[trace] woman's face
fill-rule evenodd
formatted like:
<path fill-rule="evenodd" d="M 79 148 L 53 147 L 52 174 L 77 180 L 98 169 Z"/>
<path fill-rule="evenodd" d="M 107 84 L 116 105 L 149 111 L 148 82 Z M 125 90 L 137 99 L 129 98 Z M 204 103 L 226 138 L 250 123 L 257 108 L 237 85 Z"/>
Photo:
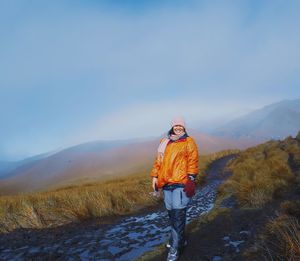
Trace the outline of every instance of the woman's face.
<path fill-rule="evenodd" d="M 183 134 L 184 132 L 184 127 L 180 125 L 175 125 L 173 128 L 174 133 L 177 135 Z"/>

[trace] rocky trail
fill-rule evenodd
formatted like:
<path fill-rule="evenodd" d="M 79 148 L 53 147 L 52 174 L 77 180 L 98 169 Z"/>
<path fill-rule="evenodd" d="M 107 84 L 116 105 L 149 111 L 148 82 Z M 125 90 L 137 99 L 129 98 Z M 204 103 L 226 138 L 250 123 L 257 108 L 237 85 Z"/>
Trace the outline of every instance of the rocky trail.
<path fill-rule="evenodd" d="M 162 205 L 153 209 L 148 209 L 139 214 L 120 218 L 108 219 L 106 224 L 101 223 L 96 220 L 73 224 L 64 225 L 56 228 L 42 229 L 22 229 L 6 234 L 0 234 L 0 260 L 134 260 L 167 240 L 169 231 L 167 213 Z M 227 156 L 213 162 L 210 166 L 207 172 L 207 183 L 198 189 L 188 208 L 187 215 L 187 223 L 208 212 L 213 208 L 217 188 L 226 178 L 226 174 L 222 171 L 227 162 L 234 156 Z M 235 241 L 228 236 L 223 241 L 237 250 L 241 240 Z M 245 231 L 243 233 L 247 234 L 249 232 Z"/>

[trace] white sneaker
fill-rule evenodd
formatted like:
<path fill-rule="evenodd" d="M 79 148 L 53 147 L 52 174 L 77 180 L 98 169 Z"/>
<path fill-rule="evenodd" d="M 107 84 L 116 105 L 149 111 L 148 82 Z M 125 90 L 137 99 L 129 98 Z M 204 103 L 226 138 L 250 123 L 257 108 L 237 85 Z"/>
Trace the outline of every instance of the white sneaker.
<path fill-rule="evenodd" d="M 165 245 L 167 247 L 165 248 L 170 248 L 171 246 L 169 242 Z M 187 240 L 185 240 L 184 245 L 184 247 L 187 246 Z"/>
<path fill-rule="evenodd" d="M 170 247 L 170 249 L 168 253 L 167 260 L 168 261 L 174 261 L 178 260 L 178 251 L 174 248 Z"/>

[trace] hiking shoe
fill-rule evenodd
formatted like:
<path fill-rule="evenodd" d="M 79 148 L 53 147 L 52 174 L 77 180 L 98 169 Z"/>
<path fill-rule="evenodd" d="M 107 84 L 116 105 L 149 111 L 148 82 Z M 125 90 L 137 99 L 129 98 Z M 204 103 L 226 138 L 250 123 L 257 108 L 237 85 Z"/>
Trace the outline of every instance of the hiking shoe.
<path fill-rule="evenodd" d="M 168 253 L 167 260 L 168 261 L 174 261 L 178 260 L 179 257 L 178 252 L 175 248 L 170 247 L 170 249 Z"/>

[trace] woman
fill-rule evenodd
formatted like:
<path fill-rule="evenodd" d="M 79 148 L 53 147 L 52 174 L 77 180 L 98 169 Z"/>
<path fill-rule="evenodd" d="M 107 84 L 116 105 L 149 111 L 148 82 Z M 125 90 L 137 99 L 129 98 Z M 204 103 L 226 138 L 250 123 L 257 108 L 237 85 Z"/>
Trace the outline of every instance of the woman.
<path fill-rule="evenodd" d="M 171 227 L 171 231 L 169 245 L 169 251 L 167 260 L 177 260 L 185 244 L 186 246 L 185 234 L 186 212 L 187 206 L 191 198 L 195 193 L 195 179 L 198 172 L 198 149 L 196 143 L 192 137 L 188 136 L 185 129 L 185 120 L 181 117 L 175 117 L 171 124 L 172 128 L 168 132 L 167 138 L 162 138 L 159 146 L 157 155 L 151 172 L 152 182 L 152 186 L 154 190 L 163 189 L 165 207 L 167 209 Z"/>

